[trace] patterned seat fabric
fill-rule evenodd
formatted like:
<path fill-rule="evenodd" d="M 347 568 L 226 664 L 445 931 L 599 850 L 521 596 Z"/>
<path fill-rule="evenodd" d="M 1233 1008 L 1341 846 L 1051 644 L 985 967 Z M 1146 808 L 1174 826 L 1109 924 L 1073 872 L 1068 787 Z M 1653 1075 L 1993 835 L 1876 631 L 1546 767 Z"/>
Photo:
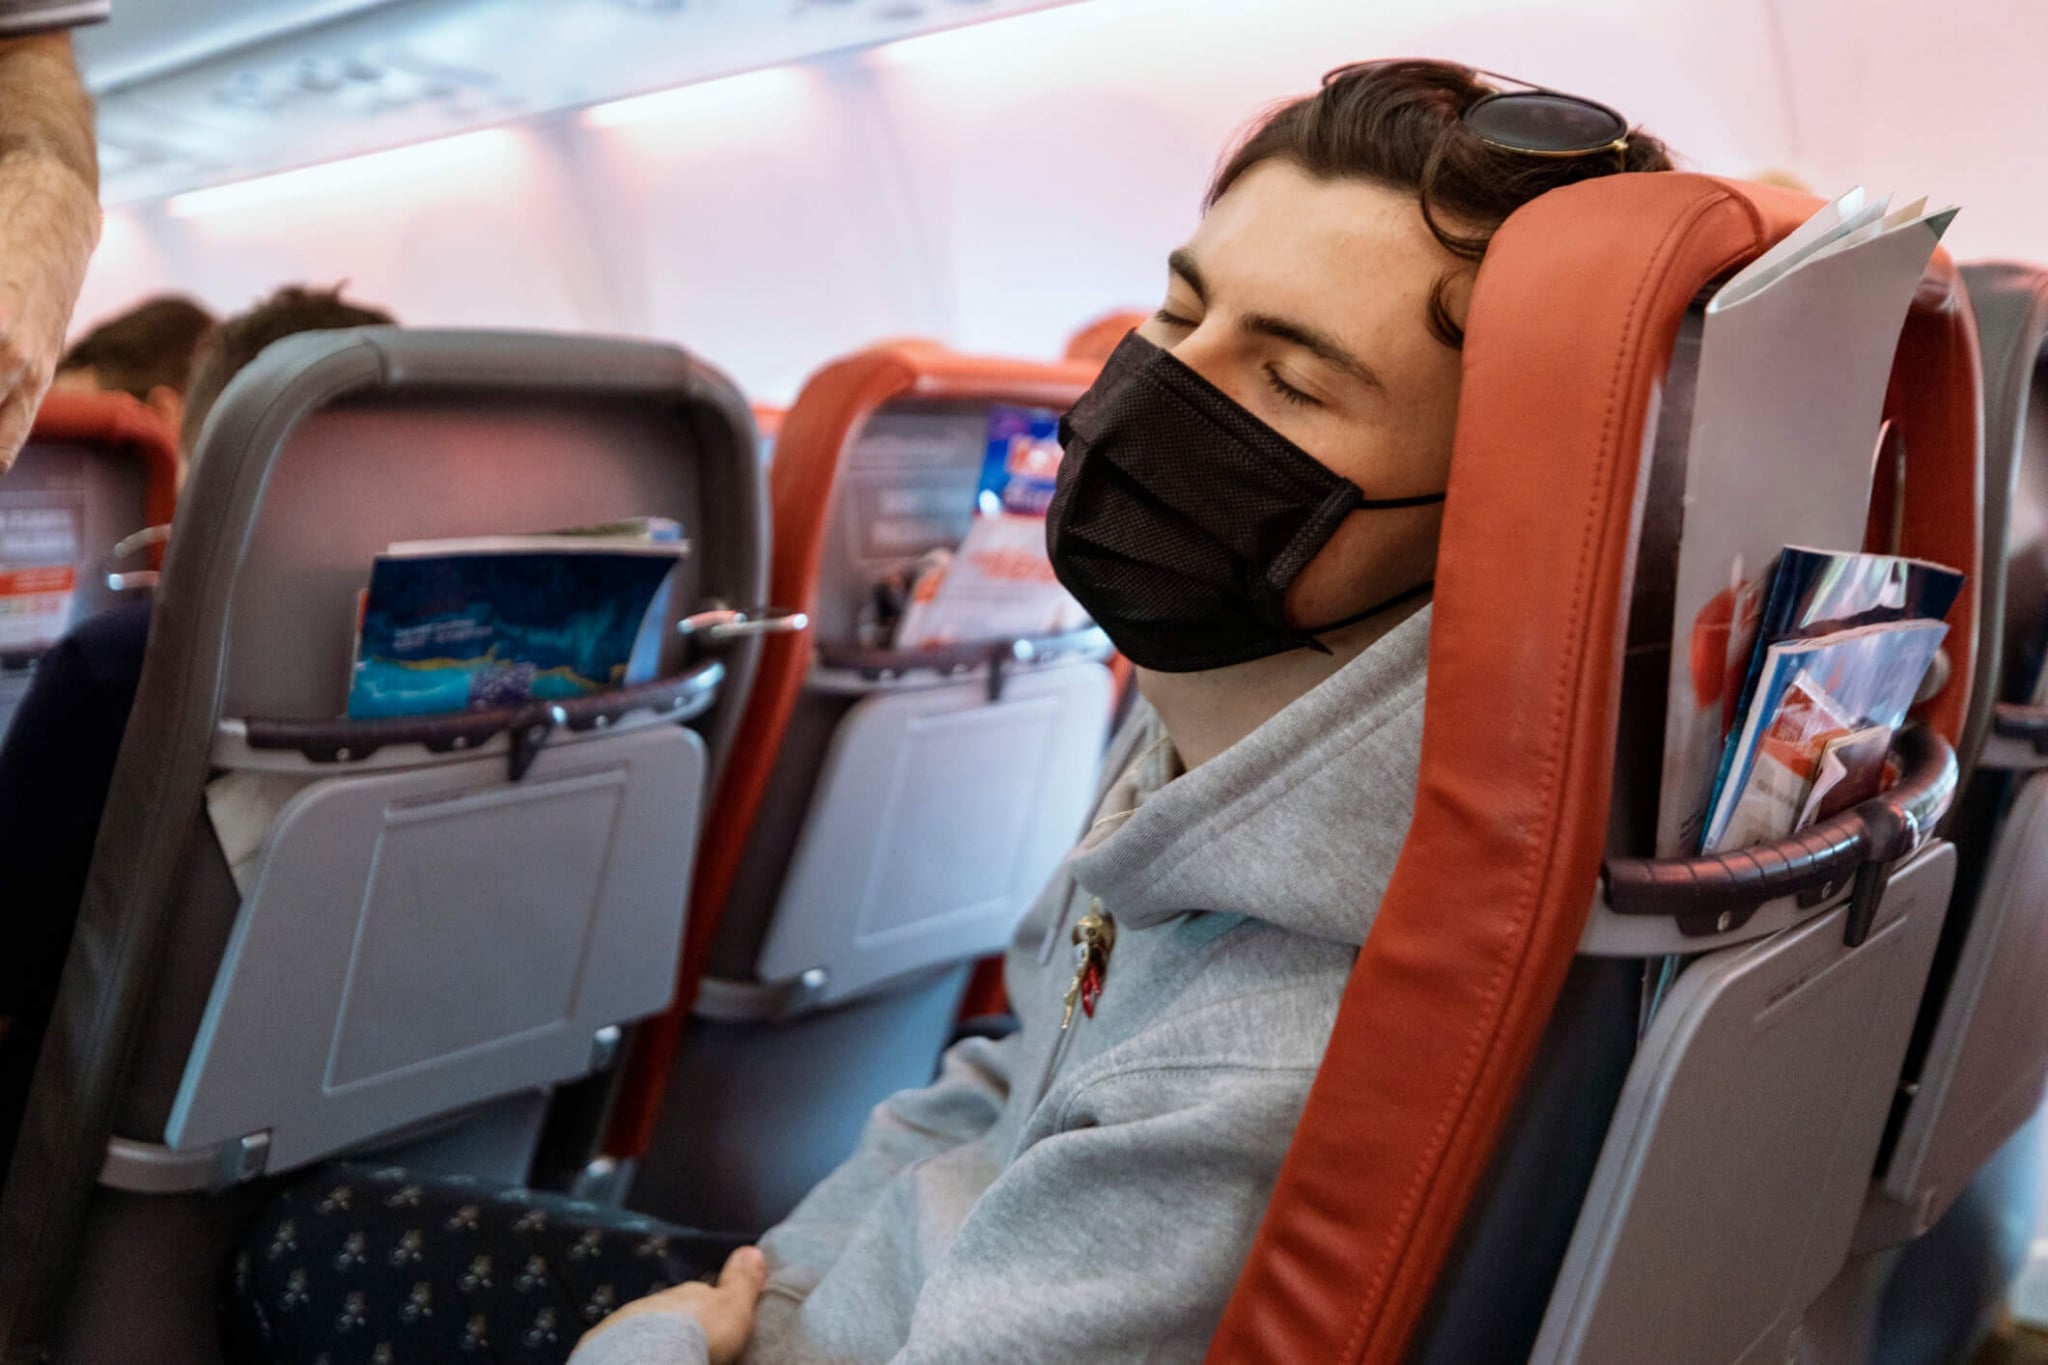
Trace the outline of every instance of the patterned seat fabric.
<path fill-rule="evenodd" d="M 747 1238 L 691 1232 L 646 1218 L 555 1195 L 458 1176 L 425 1178 L 402 1169 L 340 1164 L 285 1192 L 252 1223 L 236 1256 L 227 1312 L 231 1358 L 252 1365 L 401 1365 L 405 1362 L 558 1362 L 566 1359 L 583 1331 L 625 1303 L 715 1270 Z"/>

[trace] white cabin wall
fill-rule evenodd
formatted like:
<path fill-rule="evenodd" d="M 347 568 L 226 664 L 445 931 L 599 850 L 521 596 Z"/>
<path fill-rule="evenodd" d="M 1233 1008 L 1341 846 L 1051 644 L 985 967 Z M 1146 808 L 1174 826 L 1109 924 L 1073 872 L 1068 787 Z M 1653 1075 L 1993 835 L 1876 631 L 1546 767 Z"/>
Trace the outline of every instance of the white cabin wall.
<path fill-rule="evenodd" d="M 1950 239 L 1958 255 L 2048 255 L 2048 182 L 2012 160 L 2016 139 L 2038 139 L 2020 107 L 2034 92 L 2008 26 L 2048 23 L 1989 0 L 1980 19 L 1944 17 L 1956 41 L 1928 56 L 1937 0 L 1872 0 L 1880 16 L 1835 0 L 1756 0 L 1555 0 L 1537 11 L 1521 0 L 1092 0 L 836 58 L 734 77 L 537 125 L 514 126 L 116 212 L 80 305 L 81 324 L 156 288 L 184 288 L 223 311 L 239 308 L 281 282 L 350 280 L 353 295 L 390 306 L 408 324 L 567 328 L 675 338 L 728 369 L 753 397 L 783 403 L 822 361 L 882 336 L 926 334 L 972 350 L 1053 356 L 1070 330 L 1102 311 L 1154 301 L 1166 252 L 1192 227 L 1205 181 L 1226 141 L 1266 104 L 1304 89 L 1340 60 L 1407 52 L 1448 55 L 1605 99 L 1648 124 L 1702 169 L 1740 174 L 1782 166 L 1831 191 L 1852 182 L 1953 195 L 1967 206 Z M 2048 31 L 2022 37 L 2038 54 Z"/>
<path fill-rule="evenodd" d="M 1190 231 L 1220 153 L 1266 106 L 1312 87 L 1327 68 L 1349 58 L 1406 53 L 1444 54 L 1616 102 L 1715 169 L 1744 168 L 1782 137 L 1776 101 L 1725 100 L 1692 78 L 1673 55 L 1761 43 L 1765 27 L 1754 4 L 1731 2 L 1708 25 L 1683 0 L 1643 0 L 1617 20 L 1613 3 L 1552 3 L 1539 22 L 1516 17 L 1527 6 L 1488 0 L 1363 5 L 1351 0 L 1206 0 L 1098 0 L 1091 4 L 906 41 L 868 53 L 892 102 L 892 124 L 916 173 L 916 207 L 947 254 L 933 263 L 948 274 L 958 313 L 954 340 L 973 349 L 1052 355 L 1076 325 L 1112 307 L 1155 303 L 1164 282 L 1164 255 Z"/>
<path fill-rule="evenodd" d="M 865 68 L 857 62 L 834 61 L 773 68 L 589 112 L 563 132 L 591 189 L 595 248 L 615 261 L 623 307 L 617 330 L 680 340 L 731 372 L 751 395 L 785 402 L 820 362 L 888 335 L 935 334 L 949 330 L 912 214 Z"/>
<path fill-rule="evenodd" d="M 349 283 L 350 296 L 391 307 L 404 321 L 436 324 L 584 329 L 608 325 L 608 303 L 585 286 L 592 254 L 571 199 L 558 187 L 550 148 L 533 130 L 509 126 L 199 192 L 122 214 L 133 218 L 174 271 L 162 285 L 187 289 L 218 310 L 239 310 L 284 282 Z M 90 317 L 104 260 L 97 260 L 79 316 Z M 101 306 L 119 308 L 123 294 Z"/>
<path fill-rule="evenodd" d="M 1820 184 L 1864 183 L 1964 206 L 1944 244 L 1960 260 L 2006 257 L 2048 264 L 2048 120 L 2043 114 L 2044 75 L 2048 75 L 2048 4 L 2028 0 L 1779 0 L 1788 46 L 1800 54 L 1796 99 L 1798 144 L 1786 158 Z"/>
<path fill-rule="evenodd" d="M 85 321 L 101 313 L 114 311 L 137 299 L 183 279 L 186 272 L 168 256 L 162 237 L 145 214 L 118 208 L 105 214 L 100 238 L 74 319 L 79 331 Z"/>

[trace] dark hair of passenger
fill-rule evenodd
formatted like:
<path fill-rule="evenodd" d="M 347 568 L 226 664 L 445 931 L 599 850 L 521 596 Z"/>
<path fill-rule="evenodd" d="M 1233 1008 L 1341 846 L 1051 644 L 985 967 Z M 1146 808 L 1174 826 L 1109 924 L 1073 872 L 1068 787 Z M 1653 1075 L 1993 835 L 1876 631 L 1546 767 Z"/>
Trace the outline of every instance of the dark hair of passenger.
<path fill-rule="evenodd" d="M 199 346 L 216 321 L 206 309 L 187 297 L 158 296 L 96 326 L 73 346 L 58 365 L 58 373 L 90 369 L 99 388 L 127 393 L 146 402 L 154 390 L 164 388 L 184 393 Z"/>
<path fill-rule="evenodd" d="M 182 447 L 189 458 L 213 406 L 232 379 L 270 345 L 286 337 L 304 332 L 393 324 L 395 319 L 382 309 L 342 299 L 340 284 L 326 291 L 288 285 L 249 310 L 221 323 L 208 337 L 199 354 L 187 392 L 180 435 Z"/>
<path fill-rule="evenodd" d="M 1472 132 L 1462 120 L 1468 108 L 1497 89 L 1471 68 L 1435 60 L 1403 59 L 1352 64 L 1329 72 L 1317 93 L 1280 105 L 1262 117 L 1220 166 L 1203 205 L 1211 208 L 1241 176 L 1263 161 L 1283 158 L 1319 180 L 1361 179 L 1417 194 L 1432 234 L 1453 254 L 1475 262 L 1483 255 L 1495 230 L 1513 211 L 1551 189 L 1612 174 L 1673 169 L 1664 143 L 1632 126 L 1625 151 L 1552 159 L 1493 146 Z M 1448 277 L 1432 291 L 1430 326 L 1447 345 L 1462 346 L 1463 331 L 1450 315 L 1445 296 Z"/>

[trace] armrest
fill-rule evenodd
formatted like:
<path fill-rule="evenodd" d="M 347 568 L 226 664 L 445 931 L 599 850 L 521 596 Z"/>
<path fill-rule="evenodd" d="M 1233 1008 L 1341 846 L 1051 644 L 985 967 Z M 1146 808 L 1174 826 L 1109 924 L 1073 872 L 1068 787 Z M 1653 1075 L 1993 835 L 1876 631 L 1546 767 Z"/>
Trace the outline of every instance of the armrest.
<path fill-rule="evenodd" d="M 841 643 L 820 642 L 816 647 L 817 666 L 826 670 L 854 674 L 870 682 L 892 680 L 916 672 L 930 672 L 945 676 L 976 669 L 986 669 L 991 700 L 1001 699 L 1005 669 L 1013 665 L 1046 663 L 1072 654 L 1106 658 L 1110 651 L 1107 636 L 1097 627 L 1090 625 L 1073 631 L 958 643 L 919 649 L 881 649 Z"/>
<path fill-rule="evenodd" d="M 535 754 L 559 726 L 575 733 L 607 729 L 635 712 L 647 711 L 665 720 L 685 720 L 703 713 L 712 703 L 726 672 L 722 662 L 707 659 L 665 679 L 576 699 L 443 715 L 370 720 L 292 721 L 251 718 L 243 722 L 247 747 L 253 750 L 292 750 L 315 764 L 359 762 L 390 745 L 418 745 L 435 754 L 472 751 L 504 732 L 510 736 L 510 767 L 513 780 L 523 777 Z"/>
<path fill-rule="evenodd" d="M 1914 852 L 1929 835 L 1954 796 L 1958 769 L 1953 749 L 1945 739 L 1922 725 L 1900 731 L 1893 745 L 1903 770 L 1898 782 L 1886 792 L 1809 829 L 1761 846 L 1685 859 L 1609 858 L 1603 869 L 1609 906 L 1616 914 L 1674 917 L 1685 936 L 1713 935 L 1737 927 L 1767 901 L 1793 895 L 1801 905 L 1816 905 L 1840 892 L 1845 881 L 1854 878 L 1855 888 L 1844 940 L 1853 947 L 1867 937 L 1891 866 Z"/>

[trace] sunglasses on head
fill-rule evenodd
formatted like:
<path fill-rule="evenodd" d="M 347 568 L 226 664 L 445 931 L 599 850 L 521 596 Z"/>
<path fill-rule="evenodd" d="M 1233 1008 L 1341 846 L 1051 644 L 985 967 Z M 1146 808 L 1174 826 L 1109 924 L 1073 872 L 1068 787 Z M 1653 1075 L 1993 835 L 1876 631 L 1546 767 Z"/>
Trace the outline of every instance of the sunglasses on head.
<path fill-rule="evenodd" d="M 1529 156 L 1551 159 L 1570 159 L 1610 152 L 1620 158 L 1628 151 L 1628 123 L 1615 109 L 1590 99 L 1543 87 L 1487 70 L 1473 69 L 1472 74 L 1517 86 L 1512 90 L 1497 90 L 1480 98 L 1464 111 L 1461 121 L 1469 132 L 1487 145 Z M 1341 66 L 1325 76 L 1325 84 L 1362 69 L 1391 64 L 1383 60 Z"/>
<path fill-rule="evenodd" d="M 1569 159 L 1609 152 L 1621 156 L 1628 150 L 1628 122 L 1613 108 L 1580 96 L 1536 86 L 1486 70 L 1474 74 L 1512 83 L 1522 88 L 1485 95 L 1464 111 L 1463 121 L 1467 129 L 1488 145 L 1527 155 L 1551 159 Z"/>

